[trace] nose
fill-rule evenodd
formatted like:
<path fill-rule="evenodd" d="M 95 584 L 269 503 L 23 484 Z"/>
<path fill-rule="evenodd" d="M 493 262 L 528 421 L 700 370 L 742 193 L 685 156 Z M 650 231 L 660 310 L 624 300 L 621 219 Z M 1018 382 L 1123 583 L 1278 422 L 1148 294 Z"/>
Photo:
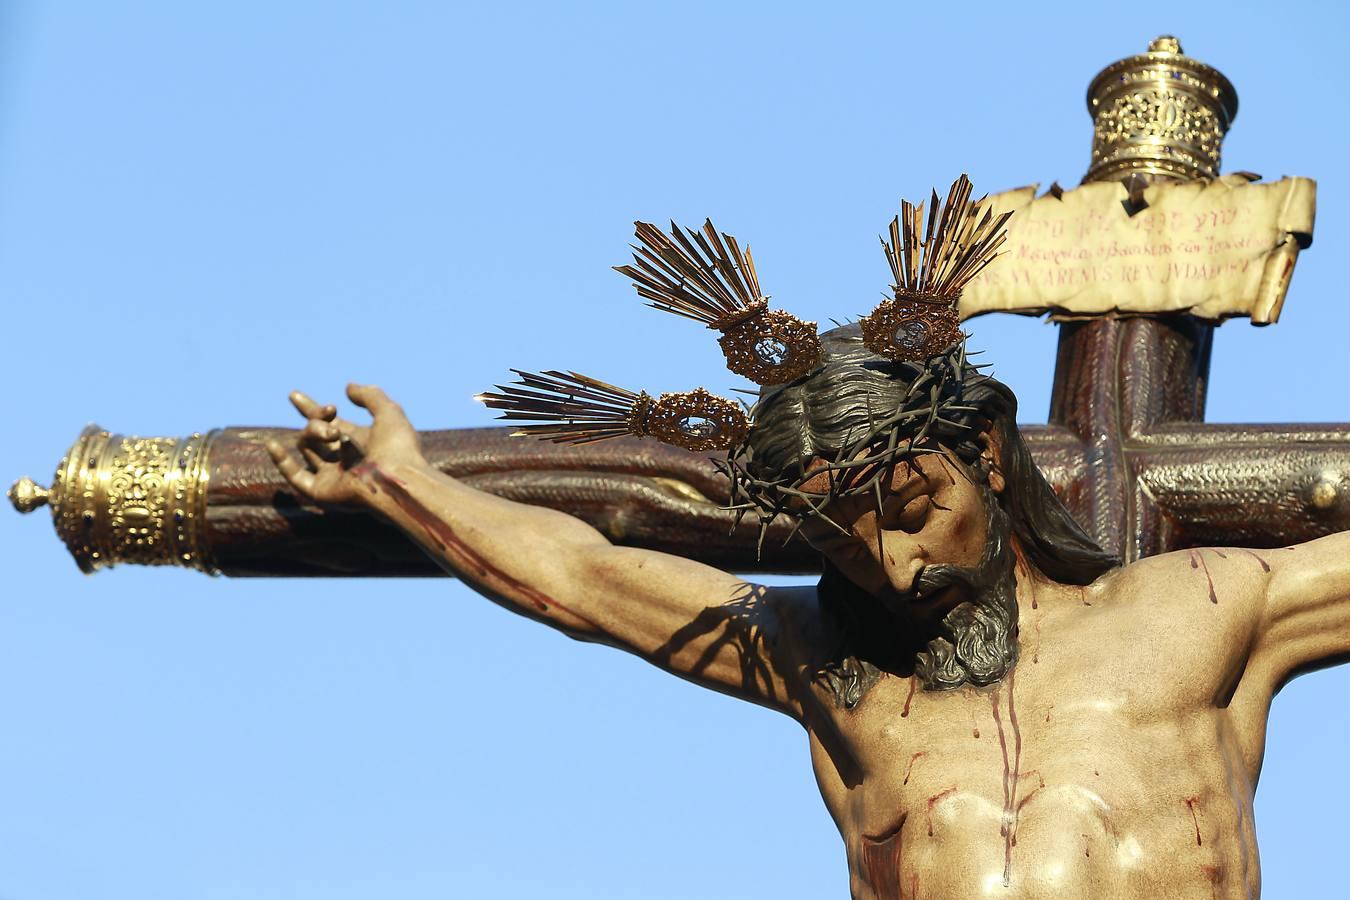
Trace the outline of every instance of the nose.
<path fill-rule="evenodd" d="M 870 544 L 874 543 L 877 559 L 887 573 L 888 579 L 895 588 L 902 590 L 910 590 L 923 567 L 929 563 L 929 555 L 924 546 L 911 535 L 903 531 L 882 530 L 873 534 Z"/>

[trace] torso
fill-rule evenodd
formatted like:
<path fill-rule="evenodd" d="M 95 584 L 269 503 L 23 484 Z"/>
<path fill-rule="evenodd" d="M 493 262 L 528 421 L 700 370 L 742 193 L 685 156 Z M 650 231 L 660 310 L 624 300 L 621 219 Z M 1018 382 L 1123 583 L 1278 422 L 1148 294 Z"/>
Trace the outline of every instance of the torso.
<path fill-rule="evenodd" d="M 1020 662 L 998 686 L 926 693 L 912 678 L 883 677 L 852 711 L 838 708 L 822 691 L 812 731 L 812 759 L 824 798 L 845 839 L 854 897 L 902 900 L 979 897 L 1210 898 L 1257 897 L 1260 883 L 1251 807 L 1260 761 L 1270 689 L 1244 686 L 1240 680 L 1256 621 L 1261 562 L 1246 551 L 1203 551 L 1199 561 L 1185 551 L 1136 563 L 1085 589 L 1059 589 L 1033 602 L 1020 595 Z"/>

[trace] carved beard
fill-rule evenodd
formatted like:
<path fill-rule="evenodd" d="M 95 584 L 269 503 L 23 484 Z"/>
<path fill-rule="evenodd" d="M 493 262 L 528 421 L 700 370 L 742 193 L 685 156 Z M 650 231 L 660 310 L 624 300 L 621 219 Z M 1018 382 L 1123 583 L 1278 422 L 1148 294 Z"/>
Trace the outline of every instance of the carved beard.
<path fill-rule="evenodd" d="M 907 674 L 912 671 L 928 690 L 951 690 L 964 684 L 987 685 L 1002 680 L 1018 659 L 1018 611 L 1011 523 L 994 493 L 983 485 L 981 495 L 987 518 L 987 538 L 982 558 L 975 566 L 933 565 L 921 569 L 910 592 L 892 595 L 885 607 L 828 565 L 820 588 L 827 615 L 835 621 L 843 639 L 837 657 L 822 666 L 818 674 L 842 708 L 853 709 L 886 671 Z M 971 598 L 950 610 L 929 633 L 896 633 L 897 622 L 885 609 L 903 609 L 946 587 L 956 587 Z"/>
<path fill-rule="evenodd" d="M 942 618 L 935 635 L 915 656 L 915 672 L 927 690 L 949 690 L 967 683 L 982 686 L 999 682 L 1016 663 L 1018 651 L 1018 607 L 1016 595 L 1015 560 L 1011 545 L 1011 522 L 992 492 L 985 488 L 981 491 L 988 517 L 987 538 L 983 557 L 975 566 L 933 565 L 924 567 L 916 578 L 913 590 L 897 598 L 902 605 L 953 587 L 972 598 L 954 607 Z"/>

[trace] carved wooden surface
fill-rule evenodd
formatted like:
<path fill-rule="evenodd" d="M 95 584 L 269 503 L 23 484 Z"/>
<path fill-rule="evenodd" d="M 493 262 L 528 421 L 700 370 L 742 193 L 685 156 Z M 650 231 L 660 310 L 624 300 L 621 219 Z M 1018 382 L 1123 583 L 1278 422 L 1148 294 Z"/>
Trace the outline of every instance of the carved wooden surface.
<path fill-rule="evenodd" d="M 1042 471 L 1079 520 L 1102 535 L 1116 516 L 1134 515 L 1140 527 L 1138 548 L 1147 553 L 1214 544 L 1260 547 L 1279 546 L 1350 528 L 1350 507 L 1343 488 L 1328 488 L 1337 471 L 1350 471 L 1350 425 L 1232 426 L 1172 421 L 1099 448 L 1064 425 L 1026 426 L 1022 430 Z M 427 457 L 441 470 L 500 496 L 564 510 L 585 519 L 617 543 L 663 550 L 738 572 L 806 573 L 817 570 L 815 556 L 799 540 L 783 546 L 790 529 L 785 522 L 773 526 L 757 556 L 758 528 L 750 518 L 732 531 L 732 514 L 722 509 L 726 484 L 707 458 L 638 438 L 575 448 L 510 437 L 508 429 L 464 429 L 422 433 Z M 303 506 L 290 492 L 261 443 L 267 436 L 294 434 L 285 429 L 225 429 L 212 445 L 206 541 L 218 569 L 229 575 L 419 576 L 440 574 L 411 542 L 367 513 Z M 1120 485 L 1119 471 L 1129 467 L 1130 505 Z"/>

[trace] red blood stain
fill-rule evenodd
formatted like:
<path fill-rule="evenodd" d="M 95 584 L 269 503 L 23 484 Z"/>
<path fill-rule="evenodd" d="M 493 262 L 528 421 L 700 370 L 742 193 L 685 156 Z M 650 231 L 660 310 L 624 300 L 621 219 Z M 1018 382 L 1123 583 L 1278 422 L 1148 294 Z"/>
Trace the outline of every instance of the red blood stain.
<path fill-rule="evenodd" d="M 1011 886 L 1011 869 L 1012 849 L 1015 845 L 1017 818 L 1020 807 L 1016 802 L 1018 780 L 1020 773 L 1021 736 L 1015 705 L 1015 671 L 1008 674 L 1008 720 L 1013 739 L 1013 749 L 1010 757 L 1000 706 L 1000 691 L 995 691 L 991 696 L 992 710 L 998 732 L 1003 761 L 1004 812 L 1001 821 L 1000 833 L 1005 839 L 1005 866 L 1003 874 L 1003 883 L 1005 887 Z"/>
<path fill-rule="evenodd" d="M 908 764 L 902 785 L 907 785 L 911 775 L 912 771 L 917 760 L 927 755 L 925 751 L 920 751 L 913 754 Z"/>
<path fill-rule="evenodd" d="M 1221 870 L 1219 866 L 1213 865 L 1202 865 L 1200 868 L 1211 884 L 1211 896 L 1212 900 L 1217 900 L 1218 894 L 1218 886 L 1221 874 Z"/>
<path fill-rule="evenodd" d="M 1183 799 L 1188 808 L 1192 816 L 1195 829 L 1195 833 L 1197 846 L 1202 846 L 1202 837 L 1197 815 L 1196 810 L 1196 806 L 1199 802 L 1199 797 L 1191 797 Z"/>
<path fill-rule="evenodd" d="M 1192 570 L 1198 568 L 1203 569 L 1207 582 L 1209 599 L 1214 605 L 1218 603 L 1212 576 L 1199 550 L 1193 549 L 1188 551 L 1191 566 Z"/>
<path fill-rule="evenodd" d="M 1264 558 L 1251 550 L 1243 549 L 1242 551 L 1257 560 L 1260 564 L 1264 572 L 1269 573 L 1271 570 L 1270 566 Z"/>
<path fill-rule="evenodd" d="M 1085 857 L 1090 859 L 1090 840 L 1089 835 L 1085 834 L 1081 834 L 1084 842 Z"/>
<path fill-rule="evenodd" d="M 910 680 L 910 684 L 907 696 L 901 714 L 902 718 L 907 717 L 910 711 L 911 703 L 915 693 L 917 685 L 917 675 L 911 675 Z"/>
<path fill-rule="evenodd" d="M 1027 591 L 1031 598 L 1031 606 L 1033 610 L 1038 609 L 1038 602 L 1035 594 L 1034 583 L 1031 579 L 1030 569 L 1019 556 L 1016 560 L 1016 567 L 1019 572 L 1027 581 Z"/>
<path fill-rule="evenodd" d="M 359 478 L 368 479 L 367 486 L 373 495 L 383 489 L 398 507 L 420 526 L 433 545 L 442 552 L 455 556 L 460 564 L 465 566 L 480 578 L 495 581 L 524 598 L 540 612 L 556 609 L 597 630 L 598 626 L 585 616 L 570 609 L 545 593 L 512 577 L 494 565 L 458 537 L 452 526 L 440 519 L 428 508 L 408 491 L 404 482 L 384 472 L 368 460 L 359 464 L 350 471 Z"/>
<path fill-rule="evenodd" d="M 864 872 L 878 900 L 904 900 L 901 869 L 902 863 L 903 839 L 902 832 L 906 820 L 903 816 L 898 826 L 886 833 L 875 837 L 864 835 L 862 839 Z"/>
<path fill-rule="evenodd" d="M 927 831 L 928 836 L 934 836 L 933 815 L 935 805 L 947 797 L 956 792 L 957 788 L 954 786 L 928 798 L 926 811 Z"/>

